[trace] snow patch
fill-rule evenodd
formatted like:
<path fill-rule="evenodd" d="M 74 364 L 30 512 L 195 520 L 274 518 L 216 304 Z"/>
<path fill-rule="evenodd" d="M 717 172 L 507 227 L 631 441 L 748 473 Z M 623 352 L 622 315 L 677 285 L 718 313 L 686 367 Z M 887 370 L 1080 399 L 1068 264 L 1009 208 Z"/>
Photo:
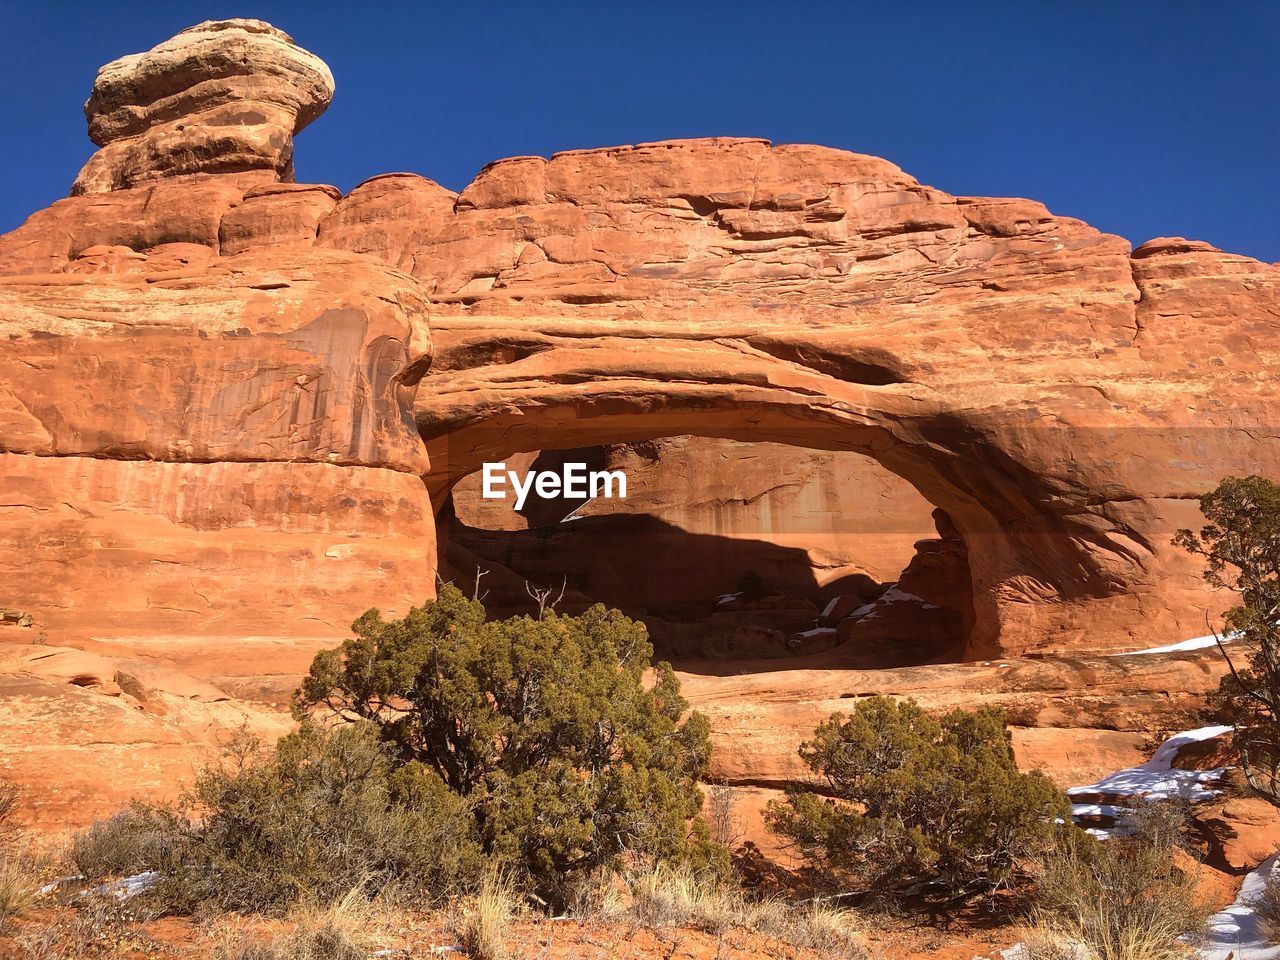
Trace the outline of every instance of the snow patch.
<path fill-rule="evenodd" d="M 833 627 L 818 627 L 797 633 L 796 636 L 807 638 L 811 638 L 821 636 L 829 636 L 837 633 L 837 629 Z"/>
<path fill-rule="evenodd" d="M 1216 636 L 1209 635 L 1189 639 L 1175 643 L 1141 650 L 1110 654 L 1108 656 L 1124 656 L 1147 655 L 1193 651 L 1216 646 L 1218 641 Z M 1231 637 L 1224 637 L 1222 642 L 1230 642 Z"/>
<path fill-rule="evenodd" d="M 1280 858 L 1277 854 L 1246 876 L 1236 900 L 1230 905 L 1210 918 L 1208 939 L 1198 952 L 1202 960 L 1225 960 L 1232 955 L 1239 960 L 1280 960 L 1280 944 L 1263 930 L 1263 925 L 1251 904 L 1262 892 L 1269 878 L 1280 873 L 1277 869 Z"/>
<path fill-rule="evenodd" d="M 1185 797 L 1194 803 L 1210 799 L 1220 792 L 1216 786 L 1230 768 L 1222 767 L 1206 770 L 1190 770 L 1174 769 L 1172 765 L 1181 748 L 1192 743 L 1210 740 L 1230 732 L 1233 728 L 1229 726 L 1208 726 L 1177 734 L 1165 741 L 1148 761 L 1140 765 L 1113 773 L 1093 784 L 1073 787 L 1066 791 L 1069 798 L 1086 794 L 1105 794 L 1110 796 L 1135 797 L 1157 800 Z"/>
<path fill-rule="evenodd" d="M 921 609 L 938 609 L 938 605 L 932 604 L 915 594 L 903 591 L 895 586 L 887 590 L 876 602 L 889 604 L 900 602 L 909 602 L 919 605 Z"/>
<path fill-rule="evenodd" d="M 145 872 L 125 878 L 117 882 L 106 884 L 98 888 L 100 893 L 112 896 L 121 901 L 129 899 L 142 893 L 154 886 L 160 880 L 161 874 L 156 871 L 145 871 Z"/>

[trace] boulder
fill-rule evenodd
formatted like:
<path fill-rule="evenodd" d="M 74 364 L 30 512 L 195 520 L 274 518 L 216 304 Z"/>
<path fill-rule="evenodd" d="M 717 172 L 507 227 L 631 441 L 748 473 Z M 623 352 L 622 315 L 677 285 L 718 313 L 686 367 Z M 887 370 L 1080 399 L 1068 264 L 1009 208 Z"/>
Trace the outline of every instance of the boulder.
<path fill-rule="evenodd" d="M 1258 796 L 1242 796 L 1231 798 L 1205 811 L 1198 813 L 1197 817 L 1212 840 L 1211 863 L 1238 875 L 1252 870 L 1264 861 L 1280 853 L 1280 807 Z"/>
<path fill-rule="evenodd" d="M 151 180 L 197 173 L 224 173 L 262 170 L 281 180 L 293 180 L 293 136 L 322 113 L 332 99 L 335 82 L 322 60 L 297 46 L 289 35 L 258 19 L 203 21 L 144 53 L 122 57 L 100 68 L 85 109 L 90 139 L 101 148 L 82 168 L 72 188 L 73 195 L 107 193 Z"/>

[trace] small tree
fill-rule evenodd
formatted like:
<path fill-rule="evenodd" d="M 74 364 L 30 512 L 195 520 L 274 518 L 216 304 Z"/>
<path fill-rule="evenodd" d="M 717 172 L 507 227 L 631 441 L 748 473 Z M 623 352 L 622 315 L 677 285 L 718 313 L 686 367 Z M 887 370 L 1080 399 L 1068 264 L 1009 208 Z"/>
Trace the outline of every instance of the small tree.
<path fill-rule="evenodd" d="M 835 714 L 816 729 L 814 737 L 799 748 L 802 759 L 824 782 L 824 791 L 790 791 L 785 801 L 772 803 L 766 816 L 771 829 L 791 839 L 803 854 L 867 893 L 896 899 L 911 895 L 964 899 L 991 893 L 1015 880 L 1022 865 L 1052 842 L 1055 820 L 1066 816 L 1066 800 L 1042 774 L 1018 772 L 1002 713 L 996 709 L 956 710 L 935 721 L 913 701 L 874 696 L 858 703 L 851 714 Z"/>
<path fill-rule="evenodd" d="M 1179 531 L 1173 542 L 1206 560 L 1204 579 L 1216 588 L 1232 590 L 1241 600 L 1225 614 L 1226 632 L 1241 653 L 1233 655 L 1219 635 L 1217 643 L 1230 671 L 1220 685 L 1218 699 L 1235 726 L 1234 739 L 1248 783 L 1275 802 L 1280 802 L 1280 485 L 1258 476 L 1225 479 L 1218 488 L 1200 499 L 1200 508 L 1207 521 L 1198 534 L 1186 529 Z"/>
<path fill-rule="evenodd" d="M 485 853 L 527 877 L 538 896 L 562 904 L 570 876 L 613 862 L 625 851 L 639 851 L 670 862 L 727 864 L 727 855 L 710 841 L 698 814 L 702 799 L 697 783 L 710 758 L 707 719 L 695 713 L 683 719 L 687 706 L 669 664 L 658 664 L 652 684 L 644 683 L 652 651 L 644 626 L 597 604 L 579 616 L 562 616 L 547 607 L 538 620 L 526 616 L 488 622 L 481 604 L 446 584 L 436 600 L 411 610 L 403 619 L 387 621 L 371 610 L 353 624 L 354 638 L 316 658 L 295 702 L 300 714 L 326 708 L 339 718 L 372 722 L 402 763 L 418 763 L 471 805 Z"/>

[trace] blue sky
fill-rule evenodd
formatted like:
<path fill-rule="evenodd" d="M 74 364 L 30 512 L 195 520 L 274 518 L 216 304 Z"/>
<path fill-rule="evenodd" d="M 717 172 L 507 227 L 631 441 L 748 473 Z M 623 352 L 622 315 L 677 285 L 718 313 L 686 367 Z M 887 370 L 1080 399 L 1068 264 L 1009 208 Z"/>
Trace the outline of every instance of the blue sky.
<path fill-rule="evenodd" d="M 1270 2 L 920 2 L 643 2 L 332 3 L 240 2 L 20 3 L 0 0 L 0 128 L 4 133 L 0 231 L 14 228 L 28 213 L 63 195 L 90 150 L 81 109 L 98 65 L 121 54 L 141 51 L 200 19 L 252 15 L 275 23 L 329 63 L 339 86 L 333 105 L 295 144 L 299 180 L 333 183 L 345 191 L 379 171 L 412 170 L 459 190 L 492 158 L 675 137 L 736 134 L 824 144 L 887 157 L 919 179 L 955 194 L 1027 196 L 1137 242 L 1159 235 L 1184 235 L 1269 261 L 1280 260 L 1280 66 L 1280 3 Z"/>

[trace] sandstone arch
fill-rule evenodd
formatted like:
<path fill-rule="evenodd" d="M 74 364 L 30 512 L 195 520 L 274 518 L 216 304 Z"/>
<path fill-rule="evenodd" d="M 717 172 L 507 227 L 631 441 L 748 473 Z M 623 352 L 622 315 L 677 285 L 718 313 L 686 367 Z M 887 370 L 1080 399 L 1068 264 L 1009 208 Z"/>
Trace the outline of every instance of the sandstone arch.
<path fill-rule="evenodd" d="M 279 633 L 339 630 L 352 597 L 399 607 L 431 591 L 430 563 L 406 544 L 430 537 L 430 512 L 418 473 L 437 495 L 482 460 L 512 452 L 685 433 L 861 451 L 906 478 L 952 515 L 971 548 L 979 609 L 975 651 L 1114 646 L 1201 630 L 1206 597 L 1194 565 L 1167 546 L 1172 530 L 1196 522 L 1194 498 L 1229 473 L 1280 473 L 1275 427 L 1279 269 L 1191 241 L 1164 238 L 1138 247 L 1025 200 L 955 197 L 920 183 L 885 160 L 824 148 L 719 137 L 509 159 L 487 166 L 460 195 L 407 173 L 375 177 L 342 198 L 328 188 L 290 184 L 291 136 L 327 103 L 327 73 L 278 31 L 229 20 L 129 63 L 131 89 L 164 84 L 190 42 L 200 46 L 188 87 L 143 125 L 121 125 L 92 163 L 92 180 L 0 240 L 0 320 L 10 339 L 0 359 L 0 450 L 20 463 L 3 481 L 23 494 L 0 520 L 13 543 L 39 540 L 43 567 L 11 559 L 11 581 L 49 619 L 93 625 L 93 605 L 58 596 L 56 572 L 83 562 L 63 537 L 43 533 L 50 505 L 154 514 L 161 481 L 82 478 L 80 472 L 183 473 L 210 503 L 235 502 L 237 509 L 171 519 L 193 546 L 165 558 L 208 599 L 164 620 L 167 629 L 233 634 L 265 619 Z M 287 590 L 264 611 L 237 589 L 233 552 L 209 559 L 210 528 L 253 524 L 270 515 L 284 560 L 264 560 L 267 572 L 327 585 L 291 605 Z M 143 584 L 136 616 L 173 607 L 154 586 L 148 536 L 127 530 L 112 569 Z M 337 508 L 317 526 L 291 492 L 305 472 L 323 472 Z M 201 75 L 247 46 L 255 50 L 247 80 L 201 86 Z M 110 71 L 89 118 L 99 133 L 111 126 Z M 219 155 L 217 127 L 247 125 L 234 157 Z M 273 104 L 265 126 L 234 113 L 237 99 Z M 378 559 L 379 542 L 404 562 Z"/>

